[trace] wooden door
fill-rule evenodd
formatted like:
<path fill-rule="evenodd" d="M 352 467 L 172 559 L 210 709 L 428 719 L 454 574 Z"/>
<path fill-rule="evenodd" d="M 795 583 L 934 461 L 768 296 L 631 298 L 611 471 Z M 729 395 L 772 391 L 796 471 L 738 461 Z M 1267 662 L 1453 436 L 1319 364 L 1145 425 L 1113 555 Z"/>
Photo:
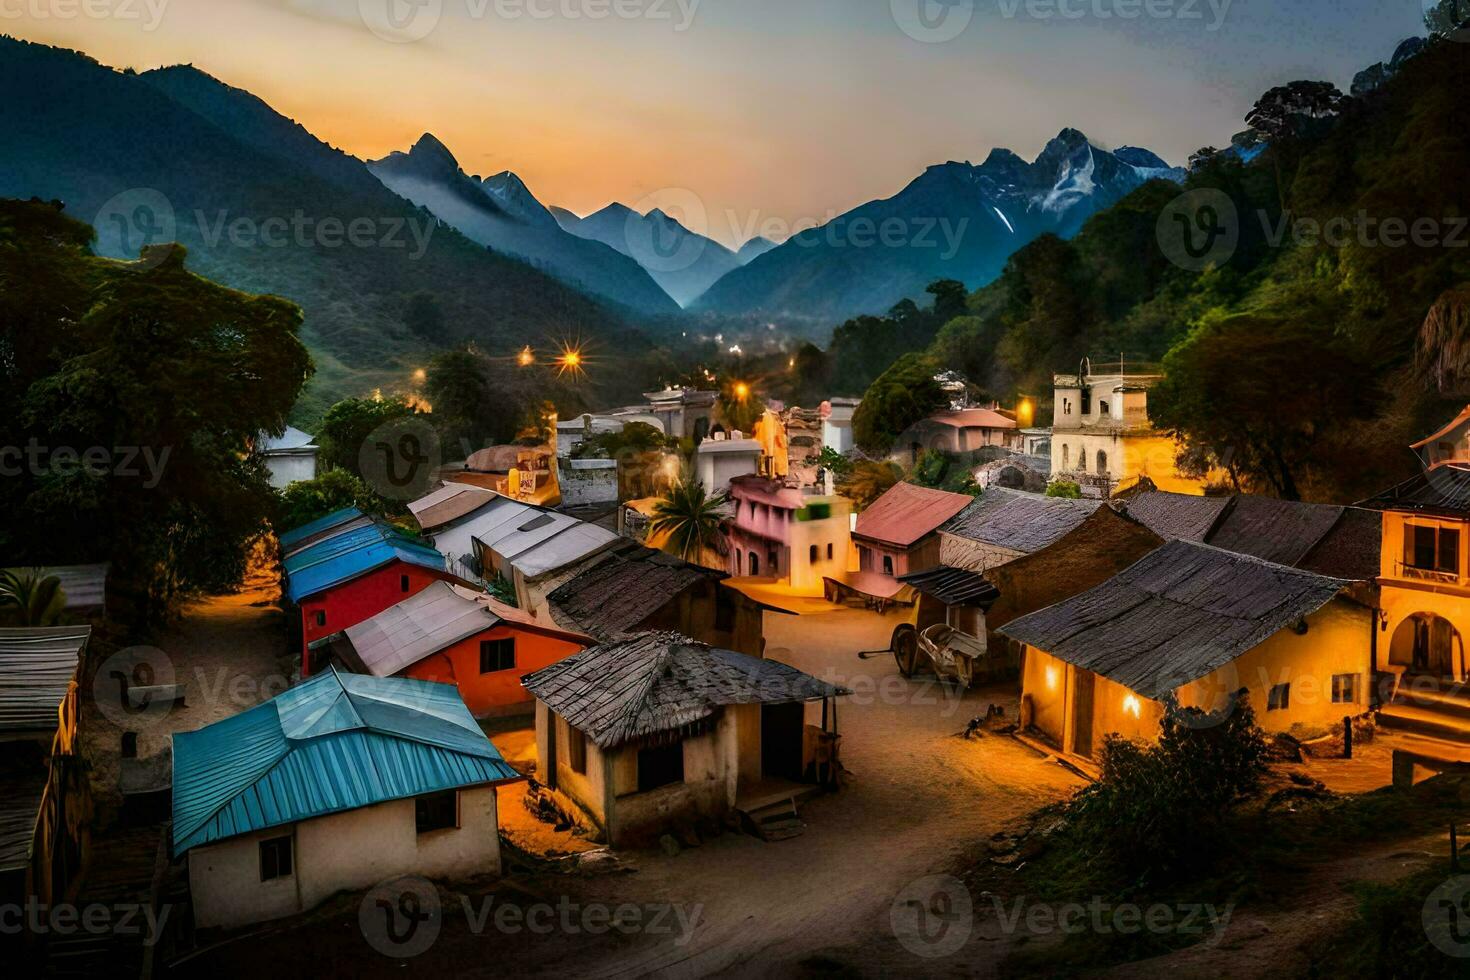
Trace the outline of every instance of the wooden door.
<path fill-rule="evenodd" d="M 1093 753 L 1093 731 L 1095 675 L 1089 671 L 1073 668 L 1074 682 L 1073 709 L 1073 741 L 1072 750 L 1075 754 L 1090 758 Z"/>

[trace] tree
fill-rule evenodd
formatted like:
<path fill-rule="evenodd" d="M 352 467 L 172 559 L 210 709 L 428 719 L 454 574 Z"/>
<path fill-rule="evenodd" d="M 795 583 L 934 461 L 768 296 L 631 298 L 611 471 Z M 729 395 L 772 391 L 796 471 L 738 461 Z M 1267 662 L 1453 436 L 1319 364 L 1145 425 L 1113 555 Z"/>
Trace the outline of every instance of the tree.
<path fill-rule="evenodd" d="M 1373 363 L 1335 336 L 1330 322 L 1308 307 L 1289 315 L 1241 314 L 1206 322 L 1164 360 L 1165 378 L 1151 390 L 1149 408 L 1154 427 L 1179 438 L 1211 464 L 1228 470 L 1237 484 L 1262 489 L 1285 499 L 1300 500 L 1305 477 L 1315 468 L 1335 466 L 1339 461 L 1322 457 L 1323 434 L 1345 422 L 1370 417 L 1377 400 L 1378 376 Z"/>
<path fill-rule="evenodd" d="M 1046 489 L 1045 495 L 1052 498 L 1081 499 L 1081 487 L 1077 482 L 1058 479 L 1050 482 Z"/>
<path fill-rule="evenodd" d="M 437 341 L 445 336 L 445 319 L 439 303 L 431 293 L 421 291 L 411 295 L 406 303 L 404 315 L 404 323 L 412 333 L 428 341 Z"/>
<path fill-rule="evenodd" d="M 281 492 L 281 501 L 274 525 L 280 533 L 295 528 L 348 507 L 355 507 L 369 514 L 383 512 L 382 502 L 365 482 L 343 469 L 331 469 L 312 480 L 292 483 Z"/>
<path fill-rule="evenodd" d="M 947 406 L 947 398 L 934 377 L 937 367 L 930 358 L 911 352 L 901 357 L 870 386 L 854 414 L 853 431 L 855 440 L 862 449 L 872 455 L 886 455 L 892 448 L 896 440 L 923 419 Z"/>
<path fill-rule="evenodd" d="M 1470 22 L 1470 0 L 1439 0 L 1434 5 L 1427 8 L 1424 17 L 1425 26 L 1432 37 L 1453 37 L 1466 28 L 1467 22 Z"/>
<path fill-rule="evenodd" d="M 321 449 L 320 460 L 325 468 L 342 468 L 355 477 L 362 477 L 360 460 L 363 447 L 374 431 L 389 423 L 418 415 L 417 410 L 401 399 L 348 398 L 338 402 L 329 408 L 318 427 L 317 435 Z"/>
<path fill-rule="evenodd" d="M 931 314 L 941 323 L 945 323 L 957 317 L 967 315 L 969 294 L 963 282 L 951 279 L 943 279 L 930 283 L 925 292 L 935 297 Z"/>
<path fill-rule="evenodd" d="M 487 420 L 504 407 L 489 388 L 484 358 L 469 348 L 439 353 L 431 361 L 426 371 L 425 389 L 433 408 L 433 420 L 444 443 L 457 446 L 463 443 L 476 447 L 484 445 L 492 425 Z"/>
<path fill-rule="evenodd" d="M 863 460 L 854 463 L 848 472 L 837 477 L 836 486 L 838 493 L 849 498 L 858 511 L 864 510 L 895 485 L 903 479 L 903 472 L 896 464 L 885 461 L 879 462 Z"/>
<path fill-rule="evenodd" d="M 109 601 L 136 626 L 156 623 L 187 592 L 228 587 L 243 573 L 247 542 L 259 534 L 275 502 L 262 464 L 246 450 L 262 431 L 280 431 L 313 366 L 298 334 L 302 316 L 298 307 L 277 297 L 248 295 L 211 282 L 186 269 L 186 251 L 175 245 L 152 246 L 133 264 L 100 259 L 90 252 L 91 229 L 65 215 L 56 203 L 0 201 L 0 366 L 5 413 L 0 416 L 0 446 L 35 447 L 26 464 L 0 482 L 0 505 L 7 515 L 0 544 L 23 562 L 48 565 L 110 560 Z"/>
<path fill-rule="evenodd" d="M 1213 163 L 1220 151 L 1215 146 L 1205 146 L 1196 151 L 1188 157 L 1187 168 L 1190 172 L 1195 172 L 1205 168 Z"/>
<path fill-rule="evenodd" d="M 13 609 L 17 625 L 24 627 L 39 627 L 56 625 L 60 621 L 65 605 L 65 595 L 59 577 L 45 575 L 42 569 L 35 568 L 28 571 L 16 569 L 0 569 L 0 611 Z"/>
<path fill-rule="evenodd" d="M 654 506 L 653 518 L 649 526 L 652 532 L 669 534 L 668 544 L 672 550 L 686 561 L 697 562 L 701 555 L 712 552 L 722 555 L 725 550 L 725 540 L 722 530 L 723 516 L 720 511 L 727 499 L 721 494 L 708 496 L 702 484 L 696 480 L 686 479 L 675 484 Z"/>
<path fill-rule="evenodd" d="M 1268 141 L 1267 151 L 1273 163 L 1280 207 L 1283 214 L 1287 212 L 1285 180 L 1283 174 L 1283 158 L 1296 156 L 1296 141 L 1309 131 L 1309 123 L 1337 114 L 1346 98 L 1331 82 L 1302 80 L 1271 88 L 1254 105 L 1245 118 L 1246 123 L 1263 135 Z"/>

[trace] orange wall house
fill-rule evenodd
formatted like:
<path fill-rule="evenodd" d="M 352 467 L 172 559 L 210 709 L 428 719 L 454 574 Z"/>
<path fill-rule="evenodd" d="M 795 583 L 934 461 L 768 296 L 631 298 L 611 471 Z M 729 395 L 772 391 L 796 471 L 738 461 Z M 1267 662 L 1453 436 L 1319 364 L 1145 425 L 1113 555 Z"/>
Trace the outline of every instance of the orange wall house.
<path fill-rule="evenodd" d="M 532 615 L 465 587 L 435 581 L 424 590 L 333 637 L 329 656 L 347 670 L 381 677 L 396 676 L 456 685 L 471 714 L 478 718 L 532 712 L 534 703 L 519 678 L 559 661 L 592 644 L 591 638 L 535 619 Z"/>

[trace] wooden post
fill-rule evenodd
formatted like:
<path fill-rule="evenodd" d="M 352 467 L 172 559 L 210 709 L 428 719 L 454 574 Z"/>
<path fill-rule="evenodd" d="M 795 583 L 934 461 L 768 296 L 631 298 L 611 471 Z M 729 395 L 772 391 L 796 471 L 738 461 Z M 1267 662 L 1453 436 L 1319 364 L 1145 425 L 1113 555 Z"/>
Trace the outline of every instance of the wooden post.
<path fill-rule="evenodd" d="M 1344 759 L 1353 759 L 1353 739 L 1352 718 L 1344 715 L 1343 722 L 1344 752 Z"/>

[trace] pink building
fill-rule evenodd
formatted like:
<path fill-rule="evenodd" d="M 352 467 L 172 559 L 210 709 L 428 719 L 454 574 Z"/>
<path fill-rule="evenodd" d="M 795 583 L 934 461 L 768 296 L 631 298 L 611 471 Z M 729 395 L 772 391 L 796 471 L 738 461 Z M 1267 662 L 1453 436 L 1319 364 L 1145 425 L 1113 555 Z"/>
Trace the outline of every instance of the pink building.
<path fill-rule="evenodd" d="M 729 495 L 734 508 L 733 521 L 726 527 L 729 544 L 729 568 L 732 576 L 770 579 L 790 586 L 793 590 L 814 595 L 822 594 L 824 577 L 843 575 L 849 567 L 851 507 L 850 500 L 839 495 L 812 495 L 760 475 L 746 475 L 730 480 Z"/>
<path fill-rule="evenodd" d="M 969 408 L 960 410 L 943 412 L 929 417 L 924 423 L 925 447 L 957 453 L 974 451 L 986 446 L 996 446 L 1012 449 L 1020 449 L 1020 431 L 1017 421 L 996 410 L 985 408 Z"/>

